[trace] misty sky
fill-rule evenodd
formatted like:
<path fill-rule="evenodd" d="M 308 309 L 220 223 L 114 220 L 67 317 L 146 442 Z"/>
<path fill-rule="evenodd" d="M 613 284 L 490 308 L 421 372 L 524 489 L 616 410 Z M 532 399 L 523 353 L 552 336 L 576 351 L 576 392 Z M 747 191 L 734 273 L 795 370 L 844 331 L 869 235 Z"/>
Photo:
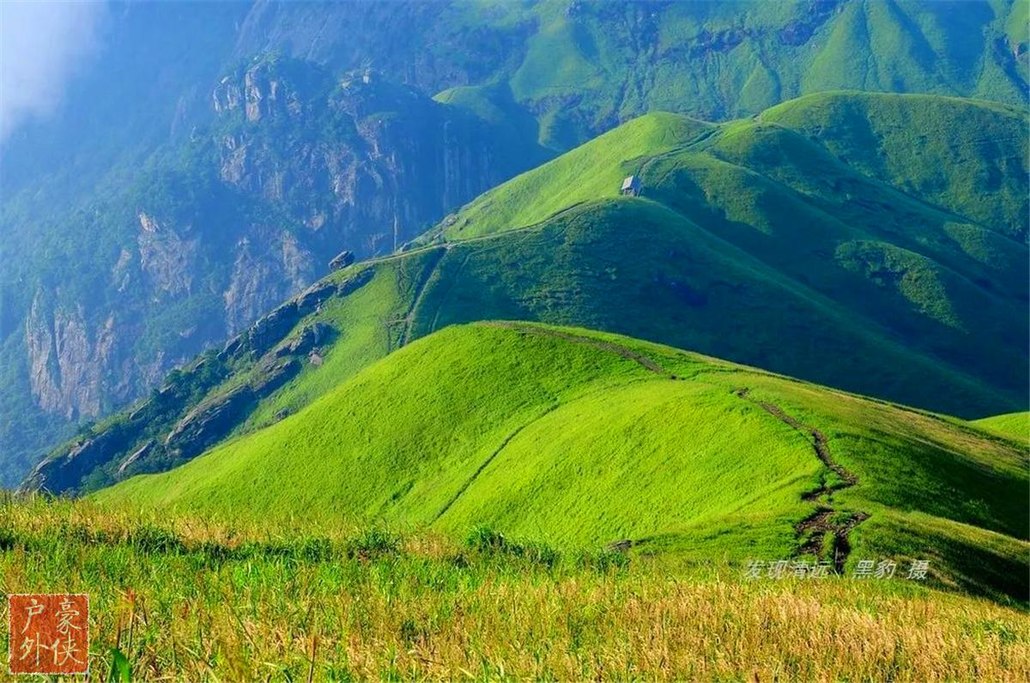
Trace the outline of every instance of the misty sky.
<path fill-rule="evenodd" d="M 58 105 L 69 81 L 75 74 L 79 66 L 96 47 L 97 29 L 107 9 L 102 1 L 0 0 L 0 140 L 4 139 L 22 123 L 32 117 L 47 115 Z"/>

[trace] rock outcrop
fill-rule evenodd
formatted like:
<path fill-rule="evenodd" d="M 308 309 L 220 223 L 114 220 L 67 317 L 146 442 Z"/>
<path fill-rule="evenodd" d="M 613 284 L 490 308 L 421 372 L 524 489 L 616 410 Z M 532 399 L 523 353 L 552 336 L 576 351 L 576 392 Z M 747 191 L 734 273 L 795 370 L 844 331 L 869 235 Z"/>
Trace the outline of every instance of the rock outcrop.
<path fill-rule="evenodd" d="M 234 426 L 240 422 L 247 409 L 256 399 L 254 392 L 250 386 L 243 385 L 216 399 L 205 403 L 191 410 L 172 430 L 164 439 L 164 446 L 177 458 L 188 459 L 200 454 L 205 448 L 225 436 Z"/>
<path fill-rule="evenodd" d="M 45 410 L 58 413 L 70 420 L 97 415 L 109 394 L 108 373 L 117 372 L 114 354 L 116 339 L 116 321 L 112 313 L 98 325 L 89 325 L 83 306 L 68 307 L 50 302 L 44 290 L 37 290 L 25 326 L 25 341 L 29 364 L 29 383 L 34 400 Z"/>
<path fill-rule="evenodd" d="M 352 264 L 355 259 L 353 252 L 345 250 L 332 259 L 329 263 L 329 267 L 331 271 L 342 269 Z"/>

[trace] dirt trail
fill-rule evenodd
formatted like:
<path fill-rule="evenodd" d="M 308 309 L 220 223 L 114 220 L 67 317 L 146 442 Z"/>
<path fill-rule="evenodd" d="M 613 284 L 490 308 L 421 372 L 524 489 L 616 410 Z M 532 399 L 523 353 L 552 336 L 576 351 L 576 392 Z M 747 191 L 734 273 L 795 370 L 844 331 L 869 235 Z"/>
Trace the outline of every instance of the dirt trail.
<path fill-rule="evenodd" d="M 415 316 L 425 294 L 429 282 L 447 251 L 447 247 L 439 247 L 436 252 L 432 253 L 429 258 L 429 263 L 424 267 L 419 280 L 416 284 L 411 306 L 402 320 L 405 324 L 399 347 L 406 346 L 411 340 L 412 328 Z"/>
<path fill-rule="evenodd" d="M 440 519 L 467 490 L 487 467 L 521 431 L 531 424 L 543 418 L 558 408 L 561 404 L 555 403 L 534 418 L 520 425 L 509 434 L 501 443 L 480 465 L 439 511 L 433 519 L 433 523 Z"/>
<path fill-rule="evenodd" d="M 852 529 L 870 517 L 867 513 L 836 510 L 832 505 L 832 493 L 855 485 L 859 482 L 855 475 L 833 460 L 825 435 L 819 430 L 803 424 L 783 411 L 778 405 L 752 398 L 748 388 L 741 388 L 733 392 L 740 398 L 750 401 L 808 438 L 819 460 L 839 478 L 836 482 L 828 483 L 825 477 L 820 481 L 819 487 L 802 495 L 802 500 L 818 502 L 817 511 L 794 526 L 798 539 L 806 538 L 799 550 L 799 554 L 813 554 L 822 559 L 832 559 L 836 573 L 843 573 L 844 565 L 851 550 L 849 535 Z M 832 533 L 834 540 L 831 558 L 823 558 L 823 539 L 827 533 Z"/>
<path fill-rule="evenodd" d="M 647 173 L 652 165 L 662 160 L 685 152 L 700 146 L 721 131 L 722 127 L 718 125 L 715 125 L 703 131 L 685 143 L 674 148 L 650 157 L 641 165 L 637 173 L 642 183 L 646 173 Z M 664 179 L 664 176 L 659 182 Z"/>

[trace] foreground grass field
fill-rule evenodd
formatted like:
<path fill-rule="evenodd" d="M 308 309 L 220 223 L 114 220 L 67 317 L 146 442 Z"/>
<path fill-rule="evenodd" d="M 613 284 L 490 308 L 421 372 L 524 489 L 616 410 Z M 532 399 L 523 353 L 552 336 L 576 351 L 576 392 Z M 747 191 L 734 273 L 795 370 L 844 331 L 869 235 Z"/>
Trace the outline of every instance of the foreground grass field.
<path fill-rule="evenodd" d="M 1030 617 L 1026 612 L 979 599 L 932 590 L 912 581 L 865 581 L 837 578 L 798 580 L 747 580 L 734 570 L 692 568 L 659 558 L 626 558 L 610 551 L 557 552 L 537 543 L 513 543 L 481 529 L 462 543 L 423 533 L 397 535 L 380 528 L 318 527 L 271 523 L 218 525 L 195 518 L 143 517 L 97 509 L 90 502 L 5 501 L 0 504 L 0 589 L 4 592 L 65 591 L 90 593 L 92 608 L 92 670 L 99 679 L 107 675 L 115 648 L 127 658 L 136 680 L 563 679 L 793 680 L 902 681 L 957 680 L 1022 681 L 1030 677 Z"/>

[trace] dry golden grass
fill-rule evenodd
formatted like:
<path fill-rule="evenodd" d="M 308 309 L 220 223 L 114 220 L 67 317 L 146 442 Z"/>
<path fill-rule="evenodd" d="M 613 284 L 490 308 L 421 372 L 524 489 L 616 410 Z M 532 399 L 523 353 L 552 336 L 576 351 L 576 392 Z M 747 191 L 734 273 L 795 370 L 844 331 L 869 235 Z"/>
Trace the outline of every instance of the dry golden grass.
<path fill-rule="evenodd" d="M 1030 680 L 1030 617 L 1025 612 L 965 596 L 927 590 L 909 583 L 843 580 L 746 582 L 721 569 L 689 573 L 658 562 L 637 561 L 623 569 L 606 570 L 565 559 L 552 567 L 520 557 L 469 550 L 436 536 L 412 534 L 398 550 L 368 543 L 355 545 L 353 531 L 335 530 L 331 544 L 283 545 L 284 529 L 231 529 L 180 519 L 166 527 L 77 505 L 0 505 L 0 588 L 7 592 L 80 591 L 91 593 L 93 670 L 106 676 L 112 646 L 127 654 L 138 680 L 540 679 L 1008 681 Z M 174 527 L 178 535 L 160 533 Z"/>

